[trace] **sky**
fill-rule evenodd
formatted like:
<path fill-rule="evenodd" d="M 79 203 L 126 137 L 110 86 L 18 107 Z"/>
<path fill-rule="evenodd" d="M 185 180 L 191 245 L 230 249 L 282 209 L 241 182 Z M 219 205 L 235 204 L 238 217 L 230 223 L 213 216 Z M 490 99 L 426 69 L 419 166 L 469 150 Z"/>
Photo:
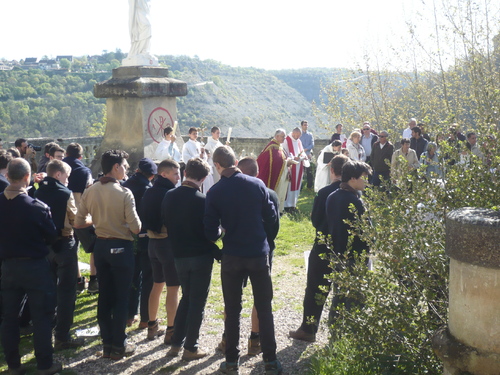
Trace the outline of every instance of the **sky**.
<path fill-rule="evenodd" d="M 228 65 L 269 69 L 294 69 L 310 67 L 345 68 L 352 67 L 368 51 L 376 51 L 401 42 L 402 37 L 408 33 L 405 21 L 411 19 L 415 7 L 422 6 L 422 0 L 352 0 L 348 1 L 332 0 L 309 0 L 305 2 L 298 2 L 279 0 L 175 0 L 151 0 L 152 41 L 151 52 L 157 55 L 184 55 L 216 60 Z M 2 33 L 0 41 L 0 58 L 20 60 L 29 57 L 72 55 L 76 56 L 100 54 L 105 50 L 113 51 L 118 48 L 127 53 L 130 47 L 128 24 L 129 0 L 90 0 L 82 1 L 60 0 L 1 0 L 0 22 Z"/>

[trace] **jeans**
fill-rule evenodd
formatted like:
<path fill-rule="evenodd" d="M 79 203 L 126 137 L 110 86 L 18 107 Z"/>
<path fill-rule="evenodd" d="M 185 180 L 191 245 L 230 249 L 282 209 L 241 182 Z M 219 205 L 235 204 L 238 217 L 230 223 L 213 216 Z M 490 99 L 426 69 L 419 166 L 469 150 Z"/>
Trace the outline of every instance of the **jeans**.
<path fill-rule="evenodd" d="M 325 244 L 317 244 L 315 243 L 310 253 L 309 258 L 307 277 L 307 284 L 303 304 L 303 320 L 300 328 L 307 333 L 314 334 L 317 332 L 319 323 L 323 309 L 324 304 L 331 288 L 331 281 L 324 277 L 332 273 L 330 265 L 331 260 L 328 256 L 329 250 Z"/>
<path fill-rule="evenodd" d="M 78 271 L 78 259 L 76 241 L 72 238 L 63 238 L 53 245 L 48 257 L 50 263 L 53 279 L 56 284 L 57 306 L 57 315 L 55 331 L 55 338 L 62 341 L 67 341 L 71 338 L 69 332 L 73 323 L 73 319 L 75 307 L 76 295 L 76 286 Z"/>
<path fill-rule="evenodd" d="M 117 239 L 111 239 L 107 240 L 97 238 L 94 250 L 94 257 L 99 285 L 98 310 L 97 316 L 103 342 L 104 345 L 110 345 L 121 348 L 125 346 L 126 340 L 126 335 L 125 331 L 128 312 L 128 306 L 129 292 L 132 282 L 134 267 L 134 262 L 133 245 L 132 241 Z"/>
<path fill-rule="evenodd" d="M 137 313 L 140 304 L 140 318 L 141 322 L 147 322 L 149 319 L 149 313 L 148 306 L 150 293 L 153 286 L 153 280 L 151 264 L 148 253 L 148 244 L 149 240 L 146 236 L 137 240 L 137 250 L 135 256 L 135 266 L 132 284 L 129 295 L 129 305 L 128 318 L 132 320 Z"/>
<path fill-rule="evenodd" d="M 175 264 L 182 289 L 182 297 L 178 307 L 174 325 L 175 328 L 171 343 L 175 346 L 180 346 L 184 343 L 184 348 L 191 351 L 195 351 L 198 346 L 199 331 L 202 323 L 206 303 L 209 291 L 211 279 L 214 256 L 210 253 L 205 255 L 192 257 L 180 258 L 175 258 Z"/>
<path fill-rule="evenodd" d="M 238 347 L 240 330 L 240 315 L 242 307 L 242 292 L 244 280 L 249 276 L 252 286 L 254 300 L 254 304 L 256 308 L 259 320 L 259 324 L 260 338 L 264 361 L 267 362 L 276 360 L 276 345 L 272 307 L 272 303 L 273 293 L 268 256 L 252 258 L 246 258 L 223 254 L 221 265 L 221 275 L 225 307 L 226 315 L 225 325 L 226 341 L 226 362 L 237 362 L 239 357 L 239 351 Z"/>
<path fill-rule="evenodd" d="M 28 294 L 28 302 L 31 313 L 34 331 L 34 347 L 38 370 L 44 370 L 51 367 L 53 358 L 52 335 L 52 324 L 55 302 L 55 288 L 47 259 L 41 259 L 8 259 L 2 261 L 2 279 L 1 283 L 3 306 L 3 319 L 1 329 L 1 340 L 7 364 L 10 368 L 17 368 L 21 365 L 19 349 L 20 335 L 18 318 L 20 305 L 24 295 Z"/>

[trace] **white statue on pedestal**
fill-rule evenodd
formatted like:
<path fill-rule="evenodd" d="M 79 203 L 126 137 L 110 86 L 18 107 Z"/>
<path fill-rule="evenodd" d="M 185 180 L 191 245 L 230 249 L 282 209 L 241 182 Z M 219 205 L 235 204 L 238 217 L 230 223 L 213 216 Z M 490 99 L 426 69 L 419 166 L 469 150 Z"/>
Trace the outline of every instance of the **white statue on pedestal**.
<path fill-rule="evenodd" d="M 151 36 L 150 9 L 150 0 L 129 0 L 130 11 L 129 24 L 131 43 L 131 47 L 127 57 L 122 62 L 122 66 L 158 66 L 158 59 L 150 53 Z"/>

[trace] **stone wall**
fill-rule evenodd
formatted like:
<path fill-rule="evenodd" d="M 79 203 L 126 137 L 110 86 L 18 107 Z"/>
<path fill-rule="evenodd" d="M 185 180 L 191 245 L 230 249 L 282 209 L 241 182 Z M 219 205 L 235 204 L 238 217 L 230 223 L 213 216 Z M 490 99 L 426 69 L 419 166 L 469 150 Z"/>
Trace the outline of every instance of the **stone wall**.
<path fill-rule="evenodd" d="M 64 149 L 71 143 L 75 142 L 81 144 L 84 149 L 84 155 L 83 162 L 88 166 L 90 166 L 101 143 L 103 137 L 75 137 L 73 138 L 56 139 L 54 138 L 31 138 L 27 139 L 29 143 L 42 147 L 42 151 L 37 152 L 37 158 L 39 159 L 43 153 L 43 148 L 46 143 L 54 141 L 58 143 Z M 238 158 L 248 156 L 257 157 L 270 140 L 272 138 L 231 138 L 231 146 L 235 152 Z M 318 156 L 321 150 L 328 144 L 329 140 L 325 139 L 315 139 L 314 155 Z M 3 148 L 6 149 L 14 146 L 14 142 L 3 142 Z M 187 135 L 182 137 L 185 142 L 189 139 Z M 221 137 L 221 142 L 225 143 L 226 139 L 225 137 Z"/>

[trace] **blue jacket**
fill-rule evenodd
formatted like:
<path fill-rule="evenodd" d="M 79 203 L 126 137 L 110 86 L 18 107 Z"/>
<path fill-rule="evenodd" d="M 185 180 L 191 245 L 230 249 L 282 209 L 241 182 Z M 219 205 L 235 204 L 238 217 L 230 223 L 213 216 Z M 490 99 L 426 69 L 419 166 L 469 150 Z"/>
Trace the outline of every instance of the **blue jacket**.
<path fill-rule="evenodd" d="M 268 244 L 265 226 L 274 224 L 277 219 L 277 213 L 273 204 L 269 198 L 269 194 L 266 187 L 262 181 L 256 178 L 245 175 L 237 171 L 229 177 L 222 176 L 219 182 L 208 191 L 205 204 L 205 213 L 204 220 L 206 237 L 213 242 L 219 238 L 219 224 L 225 229 L 222 252 L 225 254 L 242 257 L 258 257 L 267 255 L 270 249 Z"/>
<path fill-rule="evenodd" d="M 25 194 L 20 194 L 10 200 L 6 198 L 4 193 L 0 193 L 0 259 L 19 258 L 32 258 L 39 259 L 45 257 L 50 252 L 46 244 L 52 244 L 57 238 L 57 230 L 52 220 L 49 207 L 44 203 Z"/>
<path fill-rule="evenodd" d="M 67 163 L 72 169 L 71 173 L 68 179 L 68 188 L 73 192 L 79 193 L 83 193 L 86 187 L 89 180 L 92 181 L 91 173 L 90 169 L 83 164 L 79 159 L 72 157 L 67 157 L 62 160 Z"/>

